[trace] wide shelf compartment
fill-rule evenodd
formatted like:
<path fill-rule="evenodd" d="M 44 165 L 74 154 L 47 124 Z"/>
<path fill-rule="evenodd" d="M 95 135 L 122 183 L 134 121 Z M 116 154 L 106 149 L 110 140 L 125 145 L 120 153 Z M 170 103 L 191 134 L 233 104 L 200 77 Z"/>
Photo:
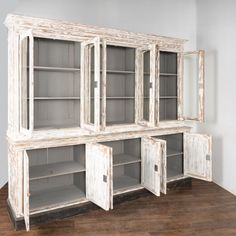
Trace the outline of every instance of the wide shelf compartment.
<path fill-rule="evenodd" d="M 49 178 L 44 179 L 34 180 L 30 182 L 30 212 L 32 213 L 38 211 L 43 211 L 48 209 L 52 209 L 61 208 L 62 206 L 66 206 L 78 203 L 82 201 L 86 200 L 85 195 L 85 171 L 80 173 L 72 174 L 55 177 Z"/>
<path fill-rule="evenodd" d="M 85 170 L 85 145 L 78 145 L 74 146 L 70 146 L 52 148 L 38 149 L 26 151 L 29 157 L 29 176 L 30 180 L 34 180 L 63 175 L 86 171 Z"/>

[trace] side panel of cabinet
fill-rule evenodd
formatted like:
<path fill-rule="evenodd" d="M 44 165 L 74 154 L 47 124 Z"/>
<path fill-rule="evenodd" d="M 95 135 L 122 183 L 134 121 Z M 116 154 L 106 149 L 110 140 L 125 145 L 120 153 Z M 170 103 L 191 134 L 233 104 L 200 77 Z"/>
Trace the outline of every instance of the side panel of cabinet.
<path fill-rule="evenodd" d="M 113 173 L 112 162 L 112 148 L 99 144 L 86 144 L 86 195 L 87 199 L 91 201 L 105 210 L 109 210 L 112 206 L 113 192 L 113 176 L 112 171 Z"/>
<path fill-rule="evenodd" d="M 24 199 L 24 205 L 23 209 L 24 213 L 25 226 L 27 231 L 29 231 L 30 227 L 30 221 L 29 217 L 30 213 L 29 204 L 29 194 L 30 196 L 29 189 L 29 159 L 26 151 L 24 151 L 24 195 L 23 193 Z"/>
<path fill-rule="evenodd" d="M 147 137 L 141 139 L 141 152 L 142 164 L 141 181 L 143 186 L 148 190 L 157 196 L 160 196 L 160 179 L 161 167 L 160 162 L 161 164 L 162 151 L 162 147 L 160 142 L 153 138 Z"/>
<path fill-rule="evenodd" d="M 184 136 L 184 174 L 192 177 L 208 181 L 212 181 L 212 140 L 211 136 L 200 134 L 185 133 Z"/>

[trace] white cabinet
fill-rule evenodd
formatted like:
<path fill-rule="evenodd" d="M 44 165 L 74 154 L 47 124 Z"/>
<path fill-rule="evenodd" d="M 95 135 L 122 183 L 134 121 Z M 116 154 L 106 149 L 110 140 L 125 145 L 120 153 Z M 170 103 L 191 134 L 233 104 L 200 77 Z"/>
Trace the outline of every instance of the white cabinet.
<path fill-rule="evenodd" d="M 204 51 L 184 52 L 185 40 L 82 25 L 81 24 L 13 15 L 9 15 L 5 23 L 9 30 L 9 65 L 8 92 L 9 96 L 8 111 L 8 128 L 7 135 L 9 147 L 9 205 L 17 220 L 24 218 L 27 231 L 30 227 L 30 217 L 74 206 L 90 201 L 105 210 L 113 209 L 114 196 L 145 188 L 156 196 L 167 192 L 167 182 L 183 179 L 189 176 L 211 182 L 212 177 L 211 136 L 190 133 L 191 128 L 184 121 L 204 122 Z"/>

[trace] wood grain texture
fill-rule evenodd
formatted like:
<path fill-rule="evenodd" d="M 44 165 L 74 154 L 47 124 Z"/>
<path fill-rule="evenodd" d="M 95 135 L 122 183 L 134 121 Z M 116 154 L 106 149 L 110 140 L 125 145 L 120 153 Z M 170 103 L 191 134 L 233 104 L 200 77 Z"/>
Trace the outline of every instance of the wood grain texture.
<path fill-rule="evenodd" d="M 161 143 L 156 140 L 156 139 L 148 137 L 145 137 L 141 139 L 141 156 L 142 160 L 141 179 L 142 185 L 148 190 L 157 196 L 160 196 L 160 181 L 161 165 L 162 151 L 161 147 Z"/>
<path fill-rule="evenodd" d="M 192 188 L 182 189 L 183 190 L 170 191 L 168 195 L 157 198 L 151 194 L 138 199 L 133 199 L 132 201 L 120 204 L 115 210 L 106 212 L 101 209 L 94 209 L 88 213 L 41 226 L 31 228 L 31 230 L 27 235 L 31 236 L 40 235 L 61 236 L 68 235 L 73 236 L 78 235 L 118 235 L 137 236 L 142 235 L 153 236 L 157 235 L 166 236 L 186 236 L 193 235 L 216 236 L 224 235 L 225 236 L 234 236 L 236 233 L 236 197 L 224 190 L 215 184 L 197 180 L 193 180 Z M 0 190 L 0 231 L 3 236 L 21 236 L 25 235 L 25 231 L 15 231 L 12 226 L 6 208 L 7 188 L 5 187 Z"/>
<path fill-rule="evenodd" d="M 212 181 L 212 140 L 211 136 L 200 134 L 189 133 L 185 133 L 184 136 L 184 174 L 190 176 L 208 181 Z"/>
<path fill-rule="evenodd" d="M 113 184 L 112 171 L 113 171 L 112 164 L 112 148 L 110 147 L 99 144 L 86 144 L 86 198 L 91 201 L 105 210 L 109 210 L 113 204 L 112 205 L 113 192 L 112 188 Z"/>

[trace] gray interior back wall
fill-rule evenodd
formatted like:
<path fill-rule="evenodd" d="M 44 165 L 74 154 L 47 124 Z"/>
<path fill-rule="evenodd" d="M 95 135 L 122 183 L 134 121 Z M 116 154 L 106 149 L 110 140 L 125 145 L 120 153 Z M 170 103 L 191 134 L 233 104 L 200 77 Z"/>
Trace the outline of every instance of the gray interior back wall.
<path fill-rule="evenodd" d="M 0 18 L 2 23 L 7 13 L 13 13 L 31 16 L 42 17 L 53 19 L 68 20 L 82 23 L 128 30 L 138 32 L 149 33 L 182 38 L 190 40 L 185 49 L 194 50 L 196 45 L 196 1 L 194 0 L 141 0 L 84 0 L 39 0 L 8 0 L 0 2 Z M 0 84 L 1 93 L 0 108 L 1 113 L 0 118 L 0 156 L 1 160 L 0 167 L 0 187 L 7 182 L 7 151 L 5 137 L 7 126 L 7 39 L 6 28 L 1 23 L 0 28 L 1 61 L 0 66 L 1 75 Z"/>

